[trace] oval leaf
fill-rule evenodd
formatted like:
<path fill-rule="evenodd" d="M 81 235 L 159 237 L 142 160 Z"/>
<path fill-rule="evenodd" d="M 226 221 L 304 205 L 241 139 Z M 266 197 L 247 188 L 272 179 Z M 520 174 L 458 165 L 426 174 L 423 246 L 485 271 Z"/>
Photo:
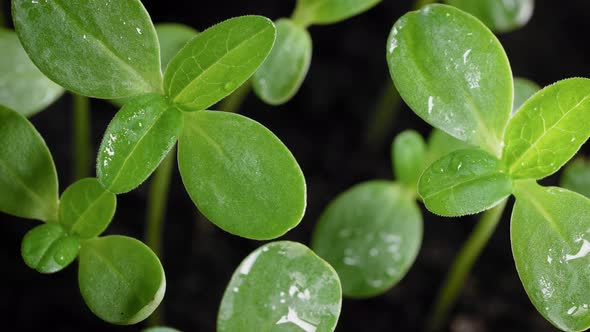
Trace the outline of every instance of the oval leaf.
<path fill-rule="evenodd" d="M 424 169 L 424 165 L 426 156 L 426 145 L 421 135 L 415 131 L 411 130 L 406 130 L 398 135 L 394 140 L 392 147 L 392 161 L 396 178 L 401 182 L 411 188 L 415 189 L 417 186 L 418 180 Z"/>
<path fill-rule="evenodd" d="M 276 41 L 271 52 L 266 60 L 253 76 L 253 88 L 258 97 L 270 105 L 279 105 L 284 103 L 291 99 L 298 91 L 308 71 L 311 60 L 312 52 L 312 41 L 308 31 L 287 19 L 281 19 L 276 22 L 277 36 Z"/>
<path fill-rule="evenodd" d="M 400 281 L 412 265 L 419 250 L 422 238 L 422 216 L 412 194 L 402 187 L 391 182 L 381 181 L 373 181 L 357 185 L 336 198 L 323 213 L 313 234 L 312 247 L 315 252 L 331 264 L 338 273 L 342 282 L 344 295 L 352 297 L 369 297 L 383 293 Z"/>
<path fill-rule="evenodd" d="M 428 148 L 427 158 L 426 165 L 429 165 L 446 155 L 457 150 L 473 148 L 474 147 L 468 144 L 463 141 L 457 139 L 441 130 L 435 128 L 432 130 L 427 142 Z"/>
<path fill-rule="evenodd" d="M 275 238 L 282 235 L 299 223 L 304 213 L 306 205 L 306 188 L 304 176 L 292 154 L 274 134 L 260 124 L 241 115 L 223 112 L 201 111 L 199 112 L 185 113 L 185 127 L 179 141 L 178 159 L 181 176 L 187 191 L 198 208 L 208 219 L 226 231 L 243 237 L 260 240 Z"/>
<path fill-rule="evenodd" d="M 225 21 L 206 30 L 197 36 L 172 59 L 165 74 L 164 81 L 165 91 L 174 103 L 180 104 L 184 108 L 192 111 L 203 110 L 214 104 L 228 95 L 243 84 L 256 70 L 263 63 L 273 46 L 276 31 L 273 23 L 266 18 L 259 16 L 244 16 Z"/>
<path fill-rule="evenodd" d="M 95 237 L 101 234 L 107 227 L 113 218 L 116 208 L 116 197 L 113 193 L 106 191 L 96 178 L 86 178 L 75 183 L 65 190 L 61 198 L 59 209 L 59 222 L 69 234 L 73 234 L 83 239 L 87 239 Z"/>
<path fill-rule="evenodd" d="M 513 116 L 528 99 L 538 92 L 541 88 L 535 83 L 527 79 L 515 77 L 514 80 L 514 98 L 512 114 Z"/>
<path fill-rule="evenodd" d="M 217 324 L 217 332 L 250 331 L 286 331 L 329 332 L 334 331 L 340 312 L 342 299 L 340 283 L 338 276 L 331 266 L 317 256 L 306 247 L 297 243 L 284 241 L 267 244 L 251 253 L 240 265 L 232 277 L 221 302 Z"/>
<path fill-rule="evenodd" d="M 67 89 L 82 95 L 107 99 L 118 98 L 150 92 L 161 91 L 162 79 L 158 43 L 154 28 L 147 12 L 139 0 L 113 1 L 108 0 L 84 1 L 67 1 L 61 0 L 43 1 L 13 0 L 13 16 L 16 29 L 23 46 L 33 61 L 44 74 Z"/>
<path fill-rule="evenodd" d="M 313 24 L 319 25 L 336 23 L 357 15 L 372 8 L 378 4 L 381 0 L 298 0 L 293 17 L 296 22 L 302 26 L 307 26 Z"/>
<path fill-rule="evenodd" d="M 590 201 L 583 196 L 560 188 L 543 188 L 532 182 L 518 185 L 515 191 L 517 199 L 512 215 L 511 230 L 512 249 L 519 276 L 531 301 L 540 313 L 554 325 L 564 331 L 583 331 L 590 328 L 590 275 L 588 271 L 590 260 L 590 234 L 588 225 L 590 224 Z"/>
<path fill-rule="evenodd" d="M 513 178 L 524 178 L 540 179 L 552 174 L 561 168 L 579 149 L 590 136 L 590 79 L 575 78 L 558 82 L 545 88 L 528 100 L 515 115 L 512 119 L 507 129 L 505 138 L 506 144 L 503 157 Z"/>
<path fill-rule="evenodd" d="M 86 303 L 92 312 L 100 318 L 112 324 L 126 325 L 138 323 L 146 318 L 158 307 L 165 293 L 166 282 L 163 268 L 156 255 L 145 245 L 137 240 L 122 236 L 108 236 L 85 241 L 80 251 L 79 274 L 80 291 Z"/>
<path fill-rule="evenodd" d="M 165 97 L 155 94 L 148 94 L 131 99 L 116 115 L 109 125 L 106 131 L 98 153 L 97 168 L 97 173 L 100 183 L 113 193 L 125 193 L 137 187 L 147 179 L 174 146 L 182 130 L 183 122 L 182 114 L 176 107 L 171 105 Z"/>
<path fill-rule="evenodd" d="M 457 138 L 484 149 L 496 156 L 500 156 L 503 134 L 511 112 L 513 99 L 513 86 L 511 70 L 506 54 L 495 36 L 482 23 L 472 16 L 452 7 L 443 5 L 429 5 L 419 11 L 409 13 L 400 18 L 394 26 L 389 37 L 387 49 L 387 59 L 393 80 L 402 97 L 415 113 L 432 125 Z"/>
<path fill-rule="evenodd" d="M 74 261 L 78 254 L 80 243 L 78 239 L 67 235 L 61 226 L 54 224 L 45 224 L 36 227 L 27 233 L 23 239 L 22 243 L 21 252 L 23 259 L 29 267 L 36 270 L 41 273 L 54 273 L 62 270 Z"/>
<path fill-rule="evenodd" d="M 453 152 L 435 162 L 426 169 L 420 179 L 418 190 L 428 210 L 436 214 L 444 216 L 460 216 L 482 212 L 493 207 L 511 194 L 511 180 L 503 171 L 500 166 L 500 161 L 482 150 L 476 149 L 466 149 Z"/>
<path fill-rule="evenodd" d="M 586 159 L 579 158 L 574 160 L 566 166 L 562 174 L 560 182 L 560 186 L 570 190 L 581 194 L 587 197 L 590 197 L 590 166 Z"/>
<path fill-rule="evenodd" d="M 156 24 L 155 28 L 158 38 L 160 47 L 162 70 L 165 71 L 170 62 L 188 42 L 194 38 L 199 33 L 194 29 L 185 25 L 173 23 L 166 23 L 162 24 Z"/>
<path fill-rule="evenodd" d="M 56 170 L 50 153 L 43 139 L 30 122 L 16 112 L 0 106 L 0 157 L 0 211 L 20 217 L 48 221 L 56 221 L 58 206 L 58 186 Z"/>
<path fill-rule="evenodd" d="M 25 116 L 30 116 L 44 109 L 60 97 L 63 93 L 64 89 L 44 76 L 31 61 L 21 45 L 16 34 L 11 31 L 0 29 L 0 48 L 2 51 L 2 57 L 0 61 L 0 104 L 15 110 L 19 113 Z"/>
<path fill-rule="evenodd" d="M 492 30 L 496 32 L 508 32 L 519 28 L 525 25 L 530 19 L 533 13 L 534 4 L 534 0 L 511 0 L 507 1 L 491 0 L 445 0 L 446 3 L 469 13 L 477 17 Z"/>

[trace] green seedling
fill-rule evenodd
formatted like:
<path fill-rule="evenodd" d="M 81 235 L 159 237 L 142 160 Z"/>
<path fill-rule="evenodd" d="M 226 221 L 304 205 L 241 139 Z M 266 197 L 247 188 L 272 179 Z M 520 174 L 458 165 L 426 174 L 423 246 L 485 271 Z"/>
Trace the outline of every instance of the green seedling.
<path fill-rule="evenodd" d="M 509 32 L 523 27 L 530 19 L 532 15 L 534 6 L 534 0 L 509 0 L 505 1 L 491 0 L 443 0 L 446 4 L 451 5 L 475 16 L 485 24 L 493 31 L 499 33 Z"/>
<path fill-rule="evenodd" d="M 0 148 L 0 211 L 16 216 L 46 222 L 27 233 L 22 242 L 22 257 L 27 265 L 41 273 L 55 273 L 65 268 L 79 258 L 79 285 L 82 296 L 92 312 L 105 321 L 115 324 L 134 324 L 144 319 L 152 313 L 162 300 L 166 285 L 163 268 L 155 254 L 141 242 L 124 236 L 111 236 L 99 237 L 108 226 L 114 215 L 116 207 L 116 197 L 93 178 L 82 179 L 66 189 L 59 200 L 57 176 L 52 157 L 43 139 L 28 120 L 16 112 L 0 106 L 0 140 L 3 144 Z"/>
<path fill-rule="evenodd" d="M 587 234 L 590 215 L 590 199 L 559 187 L 544 188 L 535 182 L 555 173 L 575 154 L 590 135 L 590 80 L 582 78 L 567 79 L 546 87 L 526 101 L 514 116 L 510 118 L 513 100 L 513 81 L 507 56 L 497 39 L 485 25 L 472 16 L 450 6 L 432 5 L 402 17 L 393 27 L 387 45 L 387 58 L 393 80 L 402 97 L 415 113 L 434 126 L 476 147 L 453 152 L 433 163 L 420 177 L 418 191 L 429 211 L 445 216 L 458 216 L 481 212 L 502 203 L 513 193 L 516 199 L 511 222 L 511 243 L 517 270 L 527 294 L 538 311 L 560 330 L 581 331 L 590 327 L 590 313 L 588 309 L 590 279 L 586 271 L 588 249 Z"/>
<path fill-rule="evenodd" d="M 577 158 L 571 162 L 565 167 L 560 180 L 560 186 L 564 188 L 581 194 L 587 197 L 590 197 L 590 166 L 588 162 L 585 158 Z"/>

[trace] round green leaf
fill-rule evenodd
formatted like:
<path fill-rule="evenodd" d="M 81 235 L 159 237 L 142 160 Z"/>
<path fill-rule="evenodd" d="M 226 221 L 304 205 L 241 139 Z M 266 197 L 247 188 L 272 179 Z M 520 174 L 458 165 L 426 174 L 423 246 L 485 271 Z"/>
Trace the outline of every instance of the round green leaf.
<path fill-rule="evenodd" d="M 139 241 L 128 237 L 120 236 L 109 236 L 84 241 L 80 250 L 79 273 L 79 282 L 81 294 L 91 311 L 100 318 L 112 324 L 127 325 L 138 323 L 146 318 L 157 308 L 164 296 L 166 285 L 164 271 L 158 258 L 148 247 Z"/>
<path fill-rule="evenodd" d="M 545 88 L 530 98 L 512 118 L 506 131 L 503 158 L 512 177 L 523 179 L 531 178 L 540 179 L 552 174 L 561 168 L 580 148 L 590 136 L 590 79 L 580 78 L 574 78 L 558 82 Z"/>
<path fill-rule="evenodd" d="M 25 116 L 30 116 L 42 110 L 59 98 L 64 92 L 63 88 L 53 82 L 43 75 L 31 61 L 21 45 L 16 34 L 14 32 L 6 30 L 0 28 L 0 50 L 2 50 L 2 56 L 0 60 L 0 104 L 15 110 Z"/>
<path fill-rule="evenodd" d="M 425 170 L 420 179 L 418 191 L 428 209 L 433 213 L 444 216 L 460 216 L 482 212 L 493 207 L 509 196 L 512 192 L 511 180 L 501 167 L 500 161 L 482 150 L 476 149 L 463 149 L 450 153 L 432 164 Z"/>
<path fill-rule="evenodd" d="M 144 93 L 161 91 L 162 79 L 158 42 L 152 22 L 147 12 L 139 0 L 114 1 L 108 0 L 83 1 L 45 0 L 34 1 L 26 0 L 13 0 L 13 16 L 16 29 L 23 46 L 33 61 L 44 74 L 67 89 L 82 95 L 107 99 L 125 97 Z"/>
<path fill-rule="evenodd" d="M 512 248 L 518 274 L 530 299 L 538 311 L 555 326 L 564 331 L 583 331 L 590 328 L 590 275 L 588 268 L 590 261 L 590 234 L 588 225 L 590 225 L 590 200 L 581 195 L 557 187 L 543 188 L 532 182 L 519 182 L 515 191 L 517 200 L 512 214 L 511 231 Z"/>
<path fill-rule="evenodd" d="M 422 238 L 422 216 L 412 194 L 402 187 L 392 182 L 380 181 L 372 181 L 357 185 L 336 198 L 323 213 L 313 234 L 312 247 L 314 251 L 332 265 L 338 273 L 342 282 L 343 294 L 352 297 L 369 297 L 383 293 L 400 281 L 412 265 L 419 250 Z"/>
<path fill-rule="evenodd" d="M 281 19 L 276 22 L 277 36 L 276 41 L 270 54 L 263 64 L 253 76 L 253 88 L 255 93 L 265 102 L 272 105 L 279 105 L 284 103 L 291 99 L 297 92 L 303 82 L 308 71 L 312 55 L 312 41 L 308 31 L 287 19 Z"/>
<path fill-rule="evenodd" d="M 165 23 L 161 24 L 156 24 L 155 28 L 158 38 L 160 47 L 162 70 L 165 71 L 169 63 L 188 42 L 195 37 L 199 33 L 194 29 L 185 25 L 173 23 Z"/>
<path fill-rule="evenodd" d="M 183 122 L 182 113 L 164 97 L 156 94 L 147 94 L 132 99 L 118 112 L 109 125 L 104 136 L 98 153 L 97 166 L 97 173 L 100 183 L 113 193 L 125 193 L 135 188 L 147 179 L 174 146 L 182 130 Z"/>
<path fill-rule="evenodd" d="M 250 331 L 284 331 L 329 332 L 334 331 L 340 313 L 342 296 L 340 282 L 336 273 L 332 267 L 303 245 L 292 242 L 283 241 L 270 243 L 254 251 L 243 261 L 235 272 L 225 292 L 220 307 L 217 324 L 217 332 Z"/>
<path fill-rule="evenodd" d="M 533 13 L 534 4 L 534 0 L 444 0 L 448 4 L 454 6 L 475 16 L 479 19 L 491 29 L 496 32 L 508 32 L 519 28 L 525 25 L 530 19 Z"/>
<path fill-rule="evenodd" d="M 418 180 L 424 169 L 426 156 L 426 145 L 421 135 L 417 132 L 413 130 L 406 130 L 398 135 L 394 140 L 392 146 L 392 161 L 396 178 L 401 182 L 410 188 L 416 189 Z"/>
<path fill-rule="evenodd" d="M 581 194 L 587 197 L 590 197 L 590 166 L 586 160 L 582 158 L 577 158 L 567 165 L 564 170 L 562 174 L 560 182 L 560 186 L 570 190 Z"/>
<path fill-rule="evenodd" d="M 231 113 L 207 111 L 185 113 L 185 126 L 179 141 L 178 159 L 181 176 L 187 191 L 198 208 L 208 219 L 226 231 L 243 237 L 260 240 L 275 238 L 282 235 L 299 223 L 304 213 L 306 205 L 306 188 L 304 176 L 296 160 L 284 144 L 271 132 L 260 124 L 243 116 Z"/>
<path fill-rule="evenodd" d="M 472 148 L 474 147 L 468 144 L 463 141 L 457 139 L 441 130 L 435 128 L 432 130 L 427 142 L 428 148 L 426 165 L 430 165 L 430 164 L 448 154 L 457 150 L 464 149 Z"/>
<path fill-rule="evenodd" d="M 378 4 L 382 0 L 298 0 L 293 16 L 294 21 L 298 24 L 304 27 L 313 24 L 320 25 L 331 24 L 348 19 L 370 9 Z"/>
<path fill-rule="evenodd" d="M 34 228 L 26 234 L 22 241 L 21 254 L 26 264 L 31 268 L 36 270 L 41 273 L 54 273 L 60 271 L 69 265 L 76 259 L 80 247 L 80 243 L 78 239 L 67 235 L 61 226 L 56 224 L 44 224 Z"/>
<path fill-rule="evenodd" d="M 171 61 L 165 74 L 164 81 L 165 91 L 172 101 L 191 111 L 203 110 L 214 104 L 228 95 L 242 85 L 257 69 L 264 61 L 272 49 L 275 38 L 276 30 L 272 21 L 260 16 L 242 16 L 225 21 L 210 28 L 199 34 L 186 45 Z"/>
<path fill-rule="evenodd" d="M 387 46 L 387 59 L 393 80 L 401 96 L 414 112 L 427 122 L 457 138 L 484 149 L 496 156 L 500 156 L 503 134 L 511 112 L 513 99 L 513 86 L 511 70 L 506 54 L 496 37 L 476 18 L 457 9 L 446 5 L 429 5 L 419 11 L 408 13 L 398 20 L 391 32 Z"/>
<path fill-rule="evenodd" d="M 48 221 L 56 221 L 58 206 L 58 186 L 56 170 L 50 153 L 43 139 L 30 122 L 21 115 L 0 105 L 0 211 L 20 217 Z"/>
<path fill-rule="evenodd" d="M 526 101 L 535 94 L 541 89 L 537 84 L 529 80 L 522 78 L 514 77 L 514 98 L 512 114 L 513 116 L 517 112 Z"/>
<path fill-rule="evenodd" d="M 65 190 L 61 198 L 59 209 L 59 222 L 69 234 L 73 234 L 83 239 L 93 238 L 101 234 L 107 227 L 113 218 L 116 208 L 116 197 L 113 193 L 106 191 L 96 178 L 86 178 L 75 183 Z"/>

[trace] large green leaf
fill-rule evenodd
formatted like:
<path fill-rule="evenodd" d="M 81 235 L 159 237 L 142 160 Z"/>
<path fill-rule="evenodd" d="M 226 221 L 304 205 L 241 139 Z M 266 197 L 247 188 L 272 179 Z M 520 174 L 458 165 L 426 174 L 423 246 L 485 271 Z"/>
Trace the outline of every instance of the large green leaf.
<path fill-rule="evenodd" d="M 531 181 L 522 183 L 519 181 L 515 189 L 516 201 L 512 216 L 511 231 L 512 250 L 519 276 L 531 301 L 540 313 L 554 325 L 564 331 L 582 331 L 590 328 L 590 275 L 588 267 L 590 262 L 590 230 L 590 200 L 581 195 L 556 187 L 544 188 Z"/>
<path fill-rule="evenodd" d="M 391 32 L 387 46 L 387 59 L 393 80 L 401 96 L 416 114 L 435 127 L 471 144 L 478 146 L 499 157 L 501 150 L 503 134 L 511 112 L 513 99 L 513 86 L 511 70 L 507 57 L 502 47 L 492 32 L 474 17 L 450 6 L 442 5 L 429 5 L 419 11 L 408 13 L 398 20 Z"/>
<path fill-rule="evenodd" d="M 97 170 L 98 179 L 108 190 L 114 193 L 123 193 L 134 189 L 147 179 L 174 146 L 182 130 L 183 120 L 181 111 L 175 106 L 171 105 L 165 97 L 155 94 L 147 94 L 132 99 L 118 112 L 109 125 L 106 131 L 98 153 Z"/>
<path fill-rule="evenodd" d="M 590 166 L 587 160 L 582 158 L 577 158 L 568 164 L 565 168 L 562 174 L 560 182 L 560 186 L 583 195 L 590 198 Z"/>
<path fill-rule="evenodd" d="M 21 252 L 23 259 L 27 265 L 41 273 L 54 273 L 63 269 L 73 262 L 78 255 L 80 243 L 77 238 L 69 236 L 60 225 L 52 224 L 44 224 L 34 228 L 26 234 L 22 242 Z"/>
<path fill-rule="evenodd" d="M 263 64 L 253 76 L 253 88 L 256 94 L 265 102 L 272 105 L 277 105 L 285 103 L 295 95 L 303 82 L 308 71 L 312 55 L 312 41 L 308 31 L 287 19 L 281 19 L 276 22 L 277 35 L 276 41 L 270 54 Z"/>
<path fill-rule="evenodd" d="M 457 150 L 464 149 L 472 148 L 474 147 L 448 134 L 441 130 L 435 128 L 432 130 L 427 142 L 428 148 L 426 165 L 430 165 L 435 161 L 452 152 Z"/>
<path fill-rule="evenodd" d="M 513 117 L 506 131 L 504 152 L 503 159 L 506 163 L 510 173 L 515 178 L 529 178 L 540 179 L 552 174 L 561 168 L 579 149 L 590 136 L 590 79 L 574 78 L 558 82 L 545 88 L 529 99 Z"/>
<path fill-rule="evenodd" d="M 162 70 L 165 71 L 169 63 L 188 42 L 195 37 L 199 33 L 191 27 L 185 25 L 173 23 L 164 23 L 162 24 L 156 24 L 155 27 L 159 42 L 161 55 L 161 60 Z"/>
<path fill-rule="evenodd" d="M 157 92 L 162 90 L 162 80 L 158 42 L 153 25 L 147 12 L 139 0 L 114 1 L 108 0 L 82 0 L 76 1 L 54 0 L 13 0 L 13 16 L 16 29 L 23 46 L 33 61 L 44 74 L 67 89 L 82 95 L 107 99 L 118 98 L 150 92 Z"/>
<path fill-rule="evenodd" d="M 491 29 L 496 32 L 508 32 L 519 28 L 525 25 L 530 19 L 533 13 L 534 4 L 534 0 L 444 0 L 448 4 L 454 6 L 475 16 L 479 19 Z"/>
<path fill-rule="evenodd" d="M 57 221 L 58 199 L 58 186 L 56 170 L 50 153 L 43 139 L 30 122 L 16 112 L 0 106 L 0 211 L 20 217 L 53 222 Z"/>
<path fill-rule="evenodd" d="M 398 135 L 394 140 L 392 146 L 392 162 L 396 178 L 402 183 L 412 189 L 416 189 L 419 178 L 425 166 L 426 152 L 426 145 L 421 135 L 417 132 L 413 130 L 406 130 Z"/>
<path fill-rule="evenodd" d="M 334 331 L 340 312 L 342 299 L 340 282 L 336 273 L 331 266 L 317 256 L 306 247 L 297 243 L 284 241 L 267 244 L 251 253 L 240 265 L 232 277 L 221 302 L 217 324 L 217 332 L 252 331 L 280 331 L 329 332 Z"/>
<path fill-rule="evenodd" d="M 420 179 L 418 190 L 427 208 L 433 213 L 444 216 L 459 216 L 478 213 L 492 208 L 512 193 L 511 180 L 501 167 L 500 161 L 482 150 L 476 149 L 464 149 L 453 152 L 430 165 L 424 172 Z"/>
<path fill-rule="evenodd" d="M 413 194 L 406 189 L 392 182 L 380 181 L 373 181 L 357 185 L 336 198 L 323 213 L 313 234 L 312 247 L 315 252 L 331 264 L 338 273 L 342 282 L 344 295 L 354 297 L 367 297 L 377 295 L 384 292 L 397 283 L 406 273 L 414 262 L 422 241 L 422 218 L 420 210 L 413 198 Z"/>
<path fill-rule="evenodd" d="M 298 0 L 293 16 L 294 20 L 301 26 L 307 26 L 313 24 L 319 25 L 336 23 L 357 15 L 377 5 L 382 0 Z"/>
<path fill-rule="evenodd" d="M 156 255 L 145 245 L 137 240 L 122 236 L 108 236 L 85 241 L 80 251 L 79 274 L 79 280 L 80 290 L 85 301 L 92 312 L 102 319 L 110 323 L 123 325 L 134 324 L 147 318 L 157 307 L 163 298 L 166 287 L 166 282 L 163 268 Z"/>
<path fill-rule="evenodd" d="M 541 89 L 537 84 L 529 80 L 522 78 L 514 77 L 514 98 L 512 114 L 516 113 L 527 100 L 535 94 Z"/>
<path fill-rule="evenodd" d="M 0 104 L 15 110 L 25 116 L 30 116 L 42 110 L 59 98 L 65 90 L 44 76 L 31 61 L 21 45 L 16 34 L 14 32 L 6 30 L 0 28 L 0 50 L 2 50 L 2 56 L 0 59 Z"/>
<path fill-rule="evenodd" d="M 260 16 L 242 16 L 225 21 L 206 30 L 190 41 L 171 61 L 165 74 L 164 81 L 165 91 L 174 103 L 179 104 L 187 110 L 203 110 L 214 104 L 228 95 L 245 82 L 257 69 L 264 61 L 272 49 L 275 38 L 276 30 L 272 21 Z"/>
<path fill-rule="evenodd" d="M 293 155 L 274 134 L 260 124 L 243 116 L 231 113 L 207 111 L 185 113 L 185 126 L 179 141 L 178 161 L 183 182 L 193 201 L 204 215 L 219 227 L 233 234 L 258 240 L 275 238 L 282 235 L 299 223 L 304 213 L 306 205 L 306 188 L 304 176 Z"/>
<path fill-rule="evenodd" d="M 61 198 L 59 209 L 59 222 L 69 234 L 75 235 L 83 239 L 93 238 L 101 234 L 107 227 L 113 218 L 116 208 L 116 195 L 108 191 L 94 178 L 88 178 L 78 181 L 65 190 Z"/>

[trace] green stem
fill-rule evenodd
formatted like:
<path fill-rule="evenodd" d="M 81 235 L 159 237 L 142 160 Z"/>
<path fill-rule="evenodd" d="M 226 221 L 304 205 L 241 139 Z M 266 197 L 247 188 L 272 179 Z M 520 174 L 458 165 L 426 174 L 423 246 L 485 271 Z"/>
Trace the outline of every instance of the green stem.
<path fill-rule="evenodd" d="M 165 215 L 167 207 L 167 201 L 173 167 L 175 160 L 175 149 L 172 149 L 155 172 L 153 179 L 151 181 L 148 197 L 146 216 L 146 233 L 145 235 L 146 243 L 162 261 L 162 246 L 163 224 L 165 219 Z M 161 325 L 163 320 L 163 314 L 159 307 L 148 319 L 148 325 L 153 326 Z"/>
<path fill-rule="evenodd" d="M 73 136 L 74 152 L 73 161 L 74 159 L 73 171 L 74 179 L 77 180 L 90 176 L 92 167 L 91 162 L 90 115 L 90 107 L 89 98 L 75 94 L 72 94 L 73 98 Z"/>
<path fill-rule="evenodd" d="M 427 331 L 440 331 L 452 307 L 455 303 L 476 260 L 480 255 L 483 249 L 488 242 L 497 227 L 507 203 L 507 199 L 495 207 L 487 211 L 482 215 L 480 220 L 473 232 L 465 243 L 455 260 L 440 290 L 428 322 Z"/>
<path fill-rule="evenodd" d="M 252 83 L 250 79 L 241 86 L 230 95 L 223 100 L 220 104 L 219 108 L 221 111 L 235 113 L 239 113 L 241 105 L 247 96 L 248 96 L 252 89 Z"/>
<path fill-rule="evenodd" d="M 371 119 L 369 120 L 366 131 L 366 141 L 367 145 L 376 151 L 380 149 L 388 135 L 388 134 L 392 132 L 395 126 L 395 120 L 401 107 L 402 100 L 398 92 L 390 81 L 388 81 L 385 86 L 384 90 L 377 104 L 376 109 Z"/>

